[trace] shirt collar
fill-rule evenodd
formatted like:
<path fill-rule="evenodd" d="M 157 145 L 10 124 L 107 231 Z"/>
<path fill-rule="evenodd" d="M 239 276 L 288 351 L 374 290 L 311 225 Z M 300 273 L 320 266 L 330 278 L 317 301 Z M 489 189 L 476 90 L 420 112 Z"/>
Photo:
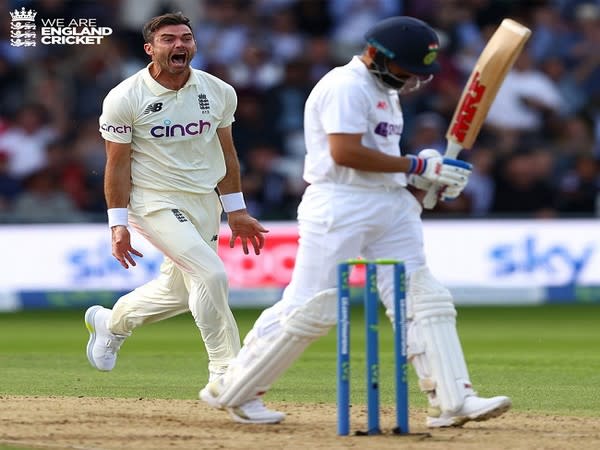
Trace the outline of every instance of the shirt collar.
<path fill-rule="evenodd" d="M 368 70 L 366 66 L 363 62 L 358 55 L 354 55 L 348 64 L 350 67 L 355 68 L 359 70 L 361 70 L 366 73 L 368 73 Z"/>
<path fill-rule="evenodd" d="M 347 65 L 360 73 L 367 79 L 369 84 L 370 84 L 379 90 L 388 93 L 394 90 L 386 86 L 381 82 L 378 79 L 374 74 L 369 71 L 369 69 L 360 58 L 358 55 L 355 55 Z"/>
<path fill-rule="evenodd" d="M 170 92 L 176 92 L 173 90 L 169 89 L 162 85 L 153 78 L 150 73 L 149 68 L 152 63 L 149 63 L 146 67 L 142 72 L 142 76 L 144 81 L 146 85 L 154 95 L 158 96 Z M 191 72 L 189 78 L 181 89 L 183 89 L 191 85 L 195 85 L 199 84 L 196 74 L 194 70 L 190 68 Z"/>

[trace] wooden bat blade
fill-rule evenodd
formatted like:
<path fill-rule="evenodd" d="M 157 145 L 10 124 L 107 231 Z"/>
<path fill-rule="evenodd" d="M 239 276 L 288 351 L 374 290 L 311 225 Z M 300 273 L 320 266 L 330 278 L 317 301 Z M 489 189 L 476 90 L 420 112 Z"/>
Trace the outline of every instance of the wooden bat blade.
<path fill-rule="evenodd" d="M 464 88 L 460 99 L 446 134 L 447 144 L 445 156 L 449 158 L 456 158 L 463 148 L 469 149 L 473 146 L 493 101 L 508 72 L 521 52 L 531 33 L 528 28 L 511 19 L 504 19 L 492 36 L 478 59 Z M 427 209 L 433 208 L 437 202 L 440 186 L 434 185 L 429 188 L 423 202 L 423 206 Z"/>
<path fill-rule="evenodd" d="M 521 52 L 531 33 L 529 29 L 511 19 L 504 19 L 487 44 L 476 63 L 463 91 L 458 105 L 446 134 L 447 140 L 456 142 L 462 148 L 468 149 L 472 147 L 494 99 L 508 72 Z"/>

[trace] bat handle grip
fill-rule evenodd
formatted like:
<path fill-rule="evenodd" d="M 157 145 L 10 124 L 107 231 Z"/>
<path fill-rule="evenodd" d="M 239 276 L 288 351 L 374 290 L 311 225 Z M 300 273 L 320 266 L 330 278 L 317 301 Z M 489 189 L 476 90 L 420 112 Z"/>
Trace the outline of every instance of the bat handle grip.
<path fill-rule="evenodd" d="M 423 200 L 423 205 L 425 209 L 433 209 L 437 203 L 438 193 L 440 186 L 435 184 L 432 184 L 428 190 Z"/>
<path fill-rule="evenodd" d="M 436 184 L 432 184 L 428 190 L 423 200 L 423 205 L 425 209 L 433 209 L 437 203 L 439 191 L 442 187 Z M 455 159 L 458 155 L 462 149 L 462 146 L 453 141 L 449 140 L 445 151 L 445 157 Z"/>

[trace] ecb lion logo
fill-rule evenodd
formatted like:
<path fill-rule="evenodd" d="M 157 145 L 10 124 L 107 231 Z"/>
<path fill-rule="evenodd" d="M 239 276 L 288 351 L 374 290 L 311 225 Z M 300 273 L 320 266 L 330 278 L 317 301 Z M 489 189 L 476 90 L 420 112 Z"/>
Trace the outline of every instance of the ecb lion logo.
<path fill-rule="evenodd" d="M 35 17 L 38 13 L 34 10 L 26 10 L 23 6 L 20 11 L 17 9 L 10 13 L 11 17 L 11 31 L 10 29 L 11 36 L 10 45 L 15 47 L 30 46 L 36 46 L 36 32 Z"/>

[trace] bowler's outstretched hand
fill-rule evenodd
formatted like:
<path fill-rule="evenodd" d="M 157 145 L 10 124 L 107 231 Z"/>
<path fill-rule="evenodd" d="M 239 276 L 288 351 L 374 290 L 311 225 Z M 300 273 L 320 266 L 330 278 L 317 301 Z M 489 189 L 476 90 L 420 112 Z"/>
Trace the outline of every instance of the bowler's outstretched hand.
<path fill-rule="evenodd" d="M 111 228 L 112 232 L 112 254 L 120 263 L 125 269 L 129 269 L 129 265 L 136 266 L 136 263 L 132 255 L 143 257 L 143 254 L 138 251 L 131 246 L 129 230 L 124 226 L 118 225 Z"/>
<path fill-rule="evenodd" d="M 233 248 L 238 237 L 239 237 L 242 243 L 243 250 L 245 254 L 249 254 L 248 241 L 250 241 L 256 255 L 259 255 L 264 245 L 264 237 L 263 233 L 269 232 L 255 218 L 249 215 L 247 211 L 244 208 L 243 210 L 233 211 L 228 213 L 228 223 L 232 233 L 230 240 L 230 247 Z"/>

